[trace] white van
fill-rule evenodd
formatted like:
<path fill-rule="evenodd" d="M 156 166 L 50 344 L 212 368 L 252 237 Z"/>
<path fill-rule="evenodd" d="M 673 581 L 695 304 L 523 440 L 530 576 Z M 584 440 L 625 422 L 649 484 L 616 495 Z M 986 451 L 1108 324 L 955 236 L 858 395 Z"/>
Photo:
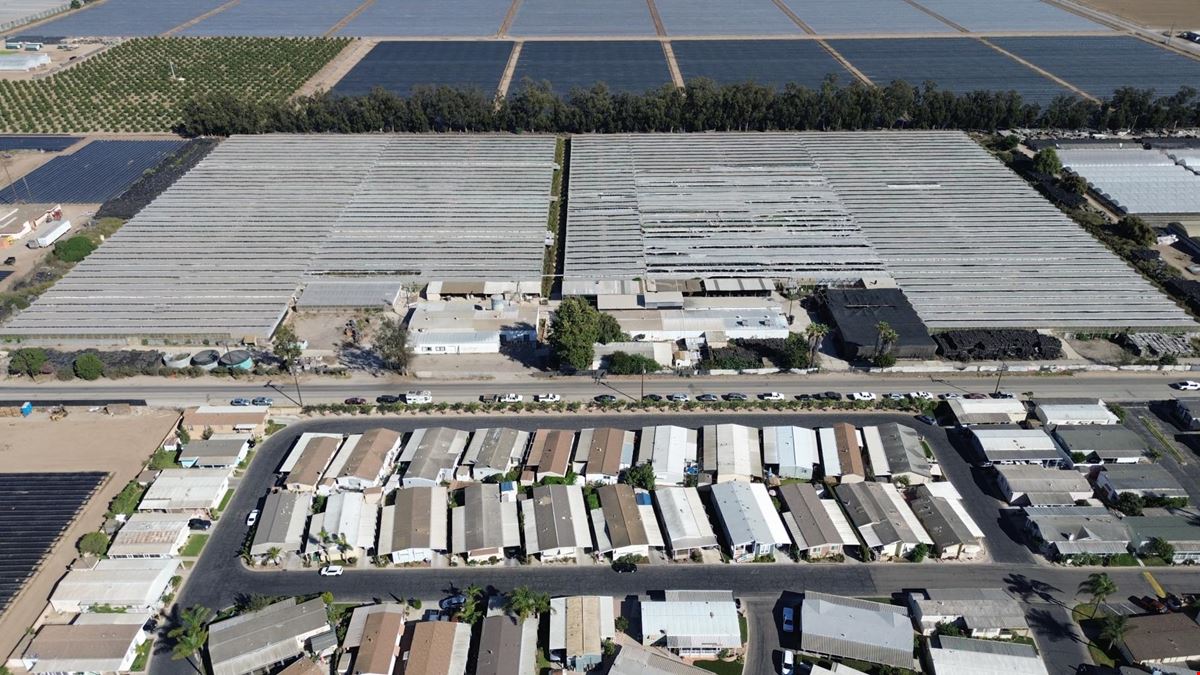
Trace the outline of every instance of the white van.
<path fill-rule="evenodd" d="M 431 392 L 426 390 L 422 391 L 409 391 L 404 396 L 405 403 L 412 405 L 413 404 L 426 404 L 434 402 Z"/>

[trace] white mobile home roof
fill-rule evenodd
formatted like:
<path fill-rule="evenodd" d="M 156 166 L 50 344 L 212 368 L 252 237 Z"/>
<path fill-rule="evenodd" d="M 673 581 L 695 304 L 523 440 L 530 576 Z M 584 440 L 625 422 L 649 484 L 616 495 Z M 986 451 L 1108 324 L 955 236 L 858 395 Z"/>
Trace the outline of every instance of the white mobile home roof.
<path fill-rule="evenodd" d="M 1017 399 L 973 399 L 962 398 L 949 400 L 947 404 L 959 424 L 967 425 L 980 424 L 1017 424 L 1027 418 L 1028 413 L 1023 402 Z"/>
<path fill-rule="evenodd" d="M 442 486 L 399 488 L 395 493 L 394 505 L 383 507 L 381 514 L 378 553 L 382 555 L 413 549 L 419 550 L 444 551 L 448 549 L 447 531 L 448 527 L 448 490 Z"/>
<path fill-rule="evenodd" d="M 1120 418 L 1116 415 L 1101 401 L 1096 403 L 1040 403 L 1036 406 L 1035 413 L 1042 423 L 1049 426 L 1090 425 L 1115 425 L 1120 423 Z"/>
<path fill-rule="evenodd" d="M 945 636 L 937 637 L 940 646 L 929 649 L 934 675 L 1049 675 L 1046 667 L 1034 648 L 1024 644 Z"/>
<path fill-rule="evenodd" d="M 718 542 L 697 489 L 684 487 L 659 487 L 653 493 L 658 512 L 665 530 L 664 534 L 672 551 L 711 547 L 717 546 Z"/>
<path fill-rule="evenodd" d="M 907 610 L 901 607 L 807 590 L 801 605 L 799 630 L 801 634 L 801 648 L 806 651 L 913 669 L 913 631 Z"/>
<path fill-rule="evenodd" d="M 762 476 L 762 459 L 758 428 L 734 424 L 717 424 L 703 427 L 704 467 L 706 471 L 715 471 L 717 483 L 732 480 L 749 481 L 753 478 Z"/>
<path fill-rule="evenodd" d="M 179 567 L 179 560 L 171 558 L 155 559 L 112 559 L 100 560 L 91 568 L 70 570 L 60 581 L 51 595 L 50 601 L 57 611 L 76 611 L 80 606 L 109 605 L 115 607 L 149 607 L 154 605 L 168 589 L 171 578 Z"/>
<path fill-rule="evenodd" d="M 679 485 L 683 483 L 687 466 L 697 463 L 698 457 L 697 430 L 675 426 L 664 425 L 643 428 L 637 458 L 639 462 L 651 462 L 654 467 L 657 482 L 661 484 Z"/>
<path fill-rule="evenodd" d="M 731 592 L 699 592 L 677 591 L 669 592 L 666 601 L 643 600 L 640 604 L 642 634 L 647 643 L 665 639 L 666 648 L 675 650 L 698 649 L 736 649 L 742 646 L 739 623 L 739 614 Z"/>
<path fill-rule="evenodd" d="M 452 473 L 467 445 L 468 435 L 466 431 L 440 427 L 425 429 L 417 429 L 410 436 L 399 459 L 400 463 L 409 463 L 403 474 L 403 481 L 406 486 L 436 484 Z"/>
<path fill-rule="evenodd" d="M 860 430 L 872 471 L 874 476 L 889 476 L 892 472 L 888 459 L 883 447 L 883 443 L 878 426 L 866 426 Z"/>
<path fill-rule="evenodd" d="M 711 489 L 713 502 L 732 546 L 744 545 L 748 543 L 777 546 L 791 545 L 791 539 L 763 484 L 758 483 L 731 482 L 714 484 Z"/>
<path fill-rule="evenodd" d="M 842 475 L 842 470 L 837 450 L 836 436 L 832 428 L 825 427 L 817 430 L 820 441 L 820 448 L 822 463 L 824 470 L 826 476 L 837 477 Z"/>
<path fill-rule="evenodd" d="M 353 548 L 367 549 L 374 545 L 376 528 L 379 516 L 379 507 L 374 503 L 368 502 L 361 492 L 337 492 L 327 499 L 325 512 L 313 515 L 309 525 L 306 553 L 312 550 L 318 550 L 324 545 L 319 534 L 323 530 L 334 539 L 343 539 Z"/>
<path fill-rule="evenodd" d="M 500 427 L 476 429 L 472 435 L 462 460 L 463 466 L 470 466 L 472 470 L 472 477 L 477 480 L 495 473 L 505 473 L 522 460 L 529 443 L 530 432 Z"/>
<path fill-rule="evenodd" d="M 762 428 L 764 463 L 778 465 L 780 477 L 806 477 L 811 475 L 813 467 L 819 463 L 817 436 L 814 430 L 796 426 L 777 426 Z"/>
<path fill-rule="evenodd" d="M 231 469 L 166 469 L 161 472 L 145 493 L 137 509 L 143 511 L 198 510 L 217 506 L 228 486 Z"/>
<path fill-rule="evenodd" d="M 177 545 L 186 539 L 189 528 L 190 515 L 181 513 L 133 513 L 126 521 L 113 538 L 107 554 L 110 558 L 154 556 L 168 556 L 177 552 Z"/>
<path fill-rule="evenodd" d="M 996 463 L 1009 462 L 1039 461 L 1059 459 L 1063 457 L 1062 452 L 1049 434 L 1040 429 L 999 429 L 975 428 L 971 430 L 978 445 L 988 460 Z"/>

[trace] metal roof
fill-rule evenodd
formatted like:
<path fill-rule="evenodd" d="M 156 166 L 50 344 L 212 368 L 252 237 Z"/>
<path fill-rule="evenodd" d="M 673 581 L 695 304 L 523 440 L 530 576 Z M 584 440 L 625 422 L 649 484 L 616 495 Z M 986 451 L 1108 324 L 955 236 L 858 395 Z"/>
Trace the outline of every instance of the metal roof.
<path fill-rule="evenodd" d="M 697 489 L 686 487 L 659 487 L 653 492 L 657 511 L 663 525 L 671 551 L 676 552 L 699 548 L 717 547 L 718 542 Z"/>
<path fill-rule="evenodd" d="M 581 429 L 574 462 L 585 463 L 584 476 L 589 480 L 606 476 L 615 477 L 625 468 L 633 465 L 635 432 L 609 427 Z"/>
<path fill-rule="evenodd" d="M 854 545 L 858 543 L 851 530 L 847 533 L 849 525 L 834 500 L 820 500 L 814 487 L 806 483 L 789 483 L 778 486 L 777 491 L 780 499 L 786 510 L 782 515 L 782 519 L 798 548 L 802 550 L 830 545 Z M 835 514 L 841 518 L 841 523 L 834 521 Z M 826 506 L 833 506 L 832 510 Z"/>
<path fill-rule="evenodd" d="M 637 457 L 640 462 L 651 462 L 654 467 L 657 484 L 679 485 L 683 483 L 686 469 L 698 461 L 698 430 L 675 426 L 664 425 L 642 428 Z"/>
<path fill-rule="evenodd" d="M 454 553 L 471 555 L 471 552 L 520 546 L 521 541 L 518 523 L 516 502 L 501 501 L 498 484 L 491 483 L 474 483 L 463 489 L 463 506 L 451 508 L 452 534 L 452 549 Z"/>
<path fill-rule="evenodd" d="M 535 617 L 522 620 L 503 614 L 485 617 L 481 624 L 475 675 L 531 675 L 536 672 L 536 661 L 538 621 Z"/>
<path fill-rule="evenodd" d="M 1127 491 L 1150 492 L 1165 496 L 1187 497 L 1188 494 L 1175 476 L 1162 464 L 1137 463 L 1135 464 L 1105 464 L 1097 477 L 1098 481 L 1102 477 L 1111 489 L 1118 493 Z"/>
<path fill-rule="evenodd" d="M 429 549 L 435 551 L 444 551 L 448 549 L 447 535 L 448 515 L 447 488 L 440 486 L 417 486 L 397 489 L 393 505 L 382 507 L 378 551 L 382 555 L 413 549 Z"/>
<path fill-rule="evenodd" d="M 468 441 L 468 435 L 466 431 L 441 427 L 415 430 L 410 436 L 399 459 L 400 463 L 409 463 L 403 474 L 403 481 L 406 486 L 417 484 L 432 484 L 440 482 L 456 467 Z"/>
<path fill-rule="evenodd" d="M 242 675 L 303 654 L 303 640 L 329 629 L 324 602 L 319 598 L 298 604 L 295 598 L 289 598 L 262 609 L 213 623 L 209 628 L 208 648 L 214 675 Z"/>
<path fill-rule="evenodd" d="M 901 607 L 810 591 L 806 591 L 801 607 L 800 617 L 801 649 L 809 652 L 913 669 L 913 631 L 907 610 Z"/>
<path fill-rule="evenodd" d="M 1111 554 L 1124 553 L 1130 540 L 1129 531 L 1123 521 L 1110 514 L 1086 514 L 1072 515 L 1064 508 L 1064 513 L 1052 515 L 1040 513 L 1043 509 L 1026 509 L 1026 515 L 1042 539 L 1056 549 L 1060 554 L 1069 555 L 1080 553 Z"/>
<path fill-rule="evenodd" d="M 108 605 L 115 607 L 149 607 L 155 605 L 169 587 L 170 579 L 179 567 L 179 560 L 171 558 L 156 559 L 106 559 L 98 561 L 93 567 L 72 569 L 60 580 L 50 597 L 52 606 L 72 609 L 77 606 Z"/>
<path fill-rule="evenodd" d="M 525 553 L 533 555 L 549 550 L 566 549 L 586 549 L 592 547 L 587 512 L 581 487 L 573 485 L 546 485 L 533 488 L 532 496 L 519 502 L 524 521 L 525 541 Z"/>
<path fill-rule="evenodd" d="M 910 473 L 922 476 L 927 478 L 931 476 L 931 469 L 929 460 L 926 456 L 919 433 L 913 428 L 895 423 L 886 423 L 878 426 L 878 430 L 891 475 Z"/>
<path fill-rule="evenodd" d="M 929 653 L 933 666 L 933 672 L 938 675 L 1049 675 L 1046 667 L 1032 646 L 1024 644 L 946 636 L 938 636 L 938 647 L 930 646 Z"/>
<path fill-rule="evenodd" d="M 791 540 L 778 513 L 773 506 L 764 484 L 735 481 L 715 484 L 711 488 L 712 500 L 730 545 L 735 548 L 749 544 L 779 547 L 790 545 Z"/>
<path fill-rule="evenodd" d="M 807 477 L 811 475 L 814 466 L 820 463 L 816 432 L 811 429 L 795 426 L 777 426 L 762 428 L 762 444 L 765 463 L 777 465 L 780 477 Z"/>
<path fill-rule="evenodd" d="M 24 661 L 36 661 L 29 672 L 34 673 L 99 672 L 120 672 L 125 657 L 129 652 L 142 632 L 142 627 L 150 615 L 139 613 L 127 615 L 113 615 L 125 620 L 100 623 L 77 622 L 67 625 L 43 625 L 24 652 Z"/>
<path fill-rule="evenodd" d="M 601 485 L 596 491 L 600 501 L 607 538 L 613 548 L 618 549 L 633 546 L 644 546 L 650 543 L 647 532 L 647 528 L 635 499 L 634 489 L 627 484 Z"/>
<path fill-rule="evenodd" d="M 731 592 L 726 591 L 720 594 L 710 592 L 691 596 L 685 591 L 678 591 L 664 601 L 644 600 L 640 602 L 641 630 L 643 641 L 654 643 L 664 639 L 667 649 L 736 649 L 742 646 L 739 623 L 739 614 Z"/>
<path fill-rule="evenodd" d="M 1054 436 L 1068 452 L 1081 452 L 1085 454 L 1095 454 L 1102 459 L 1112 459 L 1128 457 L 1141 457 L 1146 455 L 1148 443 L 1140 435 L 1122 425 L 1093 425 L 1059 426 L 1054 431 Z"/>
<path fill-rule="evenodd" d="M 1061 148 L 1058 153 L 1064 167 L 1086 179 L 1093 188 L 1128 213 L 1141 214 L 1167 214 L 1200 213 L 1200 176 L 1176 160 L 1164 149 L 1146 149 L 1140 146 L 1111 144 L 1107 146 L 1099 145 Z"/>
<path fill-rule="evenodd" d="M 762 476 L 762 458 L 759 434 L 759 429 L 737 424 L 704 425 L 702 432 L 703 453 L 702 458 L 704 469 L 715 473 L 717 482 L 736 480 L 748 481 L 754 478 Z"/>
<path fill-rule="evenodd" d="M 1006 429 L 972 428 L 971 432 L 979 448 L 988 460 L 996 463 L 1013 461 L 1022 462 L 1038 462 L 1046 460 L 1062 460 L 1066 458 L 1047 432 L 1041 429 Z"/>
<path fill-rule="evenodd" d="M 226 490 L 231 473 L 231 469 L 166 469 L 161 471 L 157 477 L 147 490 L 138 506 L 138 510 L 198 510 L 215 506 Z"/>
<path fill-rule="evenodd" d="M 925 597 L 914 595 L 911 600 L 923 622 L 932 618 L 954 617 L 962 620 L 966 627 L 971 630 L 1005 629 L 1020 630 L 1029 628 L 1021 605 L 1016 599 L 1000 588 L 936 588 L 925 590 Z"/>
<path fill-rule="evenodd" d="M 1122 640 L 1134 663 L 1163 661 L 1182 662 L 1195 659 L 1200 656 L 1200 625 L 1183 613 L 1171 613 L 1160 615 L 1149 615 L 1130 617 Z"/>
<path fill-rule="evenodd" d="M 149 556 L 169 556 L 175 553 L 175 547 L 186 535 L 189 530 L 190 514 L 178 513 L 135 513 L 130 515 L 113 538 L 107 554 L 110 557 Z"/>
<path fill-rule="evenodd" d="M 935 545 L 940 549 L 969 544 L 978 545 L 979 540 L 955 510 L 948 499 L 925 494 L 919 496 L 912 501 L 911 508 Z"/>
<path fill-rule="evenodd" d="M 913 545 L 932 542 L 892 483 L 867 482 L 839 484 L 835 489 L 836 495 L 867 545 L 872 548 L 885 547 L 900 543 Z"/>
<path fill-rule="evenodd" d="M 473 476 L 476 480 L 493 473 L 505 473 L 522 460 L 529 443 L 530 433 L 509 428 L 495 427 L 478 429 L 473 432 L 461 463 L 471 467 Z"/>

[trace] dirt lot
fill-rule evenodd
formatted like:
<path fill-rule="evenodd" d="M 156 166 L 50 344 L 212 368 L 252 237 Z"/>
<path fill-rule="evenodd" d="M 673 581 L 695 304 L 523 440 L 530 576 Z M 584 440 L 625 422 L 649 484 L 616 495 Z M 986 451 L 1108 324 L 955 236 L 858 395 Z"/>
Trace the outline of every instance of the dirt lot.
<path fill-rule="evenodd" d="M 57 472 L 102 470 L 111 473 L 109 478 L 85 507 L 43 563 L 42 567 L 0 617 L 0 654 L 9 655 L 25 631 L 40 615 L 53 588 L 75 556 L 74 542 L 85 533 L 100 528 L 108 504 L 126 483 L 137 475 L 147 459 L 177 422 L 179 415 L 173 411 L 136 409 L 128 416 L 110 416 L 77 409 L 65 419 L 53 423 L 44 412 L 35 412 L 30 418 L 10 417 L 0 418 L 0 464 L 5 472 Z"/>
<path fill-rule="evenodd" d="M 1178 30 L 1200 29 L 1200 6 L 1196 0 L 1079 0 L 1080 4 L 1086 5 L 1124 18 L 1152 28 L 1169 28 L 1173 26 Z"/>
<path fill-rule="evenodd" d="M 12 272 L 10 276 L 0 280 L 0 292 L 11 290 L 16 283 L 38 265 L 53 249 L 49 247 L 42 249 L 29 249 L 25 244 L 37 238 L 36 230 L 17 242 L 0 241 L 0 261 L 9 257 L 16 257 L 16 265 L 0 265 L 0 270 Z M 69 237 L 82 232 L 82 226 L 88 222 L 101 205 L 95 204 L 72 204 L 63 206 L 63 218 L 72 222 L 72 229 L 64 236 Z M 22 207 L 21 220 L 31 220 L 39 216 L 49 207 L 45 205 Z M 0 214 L 8 210 L 1 207 Z"/>

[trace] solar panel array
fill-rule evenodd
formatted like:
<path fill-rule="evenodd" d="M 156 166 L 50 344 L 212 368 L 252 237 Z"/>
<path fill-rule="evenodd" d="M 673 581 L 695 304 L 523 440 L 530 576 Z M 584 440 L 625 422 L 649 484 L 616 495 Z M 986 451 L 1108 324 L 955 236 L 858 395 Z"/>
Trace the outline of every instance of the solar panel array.
<path fill-rule="evenodd" d="M 602 2 L 564 2 L 560 0 L 522 0 L 508 34 L 514 36 L 556 36 L 579 35 L 614 36 L 653 36 L 656 32 L 646 0 L 606 0 Z"/>
<path fill-rule="evenodd" d="M 444 85 L 453 87 L 478 89 L 490 96 L 496 91 L 514 44 L 506 41 L 442 41 L 436 42 L 390 41 L 379 43 L 342 78 L 333 89 L 334 93 L 344 95 L 360 95 L 369 93 L 376 85 L 403 96 L 409 95 L 413 87 L 421 85 Z"/>
<path fill-rule="evenodd" d="M 822 282 L 855 280 L 883 272 L 882 264 L 824 177 L 816 170 L 798 135 L 661 135 L 576 136 L 572 140 L 570 198 L 568 203 L 565 275 L 568 280 L 655 278 L 788 277 Z"/>
<path fill-rule="evenodd" d="M 1111 147 L 1066 148 L 1058 151 L 1063 165 L 1086 179 L 1097 191 L 1130 214 L 1167 214 L 1200 213 L 1200 175 L 1180 164 L 1163 150 Z"/>
<path fill-rule="evenodd" d="M 147 170 L 156 166 L 164 159 L 182 147 L 184 141 L 104 141 L 96 140 L 71 154 L 56 157 L 24 177 L 0 189 L 0 203 L 12 203 L 19 201 L 36 204 L 75 203 L 102 203 L 122 194 Z"/>
<path fill-rule="evenodd" d="M 662 47 L 657 41 L 613 41 L 603 42 L 581 41 L 525 42 L 508 93 L 514 93 L 527 80 L 534 82 L 550 81 L 554 91 L 564 95 L 576 87 L 589 88 L 599 81 L 605 83 L 610 90 L 640 93 L 672 82 Z"/>
<path fill-rule="evenodd" d="M 787 0 L 788 6 L 811 28 L 819 34 L 901 34 L 924 33 L 952 33 L 956 29 L 902 0 Z"/>
<path fill-rule="evenodd" d="M 704 41 L 676 40 L 671 43 L 678 66 L 685 81 L 702 77 L 711 79 L 720 84 L 734 84 L 753 81 L 759 84 L 779 88 L 790 83 L 817 89 L 828 74 L 836 75 L 839 83 L 848 84 L 856 79 L 818 42 L 813 40 L 712 40 Z"/>
<path fill-rule="evenodd" d="M 31 136 L 11 135 L 0 135 L 0 151 L 29 150 L 37 150 L 49 152 L 60 152 L 80 141 L 81 137 L 49 135 L 35 135 Z"/>
<path fill-rule="evenodd" d="M 534 136 L 336 135 L 272 135 L 234 138 L 226 141 L 0 331 L 9 335 L 94 336 L 269 336 L 309 273 L 400 276 L 412 280 L 449 279 L 539 282 L 554 163 L 555 138 Z"/>
<path fill-rule="evenodd" d="M 241 0 L 240 2 L 182 31 L 181 35 L 202 36 L 215 36 L 238 35 L 275 37 L 284 36 L 306 36 L 323 35 L 361 4 L 361 0 L 321 0 L 317 2 L 296 2 L 292 0 Z"/>
<path fill-rule="evenodd" d="M 78 512 L 94 493 L 106 476 L 103 472 L 80 473 L 0 473 L 0 610 L 5 609 L 39 567 L 42 561 L 72 522 Z"/>
<path fill-rule="evenodd" d="M 86 36 L 135 37 L 162 34 L 223 4 L 227 0 L 107 0 L 37 27 L 36 33 L 46 36 Z"/>
<path fill-rule="evenodd" d="M 895 80 L 904 80 L 917 87 L 928 81 L 934 82 L 940 89 L 960 94 L 978 90 L 1017 91 L 1025 101 L 1046 105 L 1056 96 L 1073 93 L 1060 85 L 973 38 L 913 38 L 909 39 L 863 39 L 829 40 L 830 45 L 877 85 L 884 86 Z"/>

